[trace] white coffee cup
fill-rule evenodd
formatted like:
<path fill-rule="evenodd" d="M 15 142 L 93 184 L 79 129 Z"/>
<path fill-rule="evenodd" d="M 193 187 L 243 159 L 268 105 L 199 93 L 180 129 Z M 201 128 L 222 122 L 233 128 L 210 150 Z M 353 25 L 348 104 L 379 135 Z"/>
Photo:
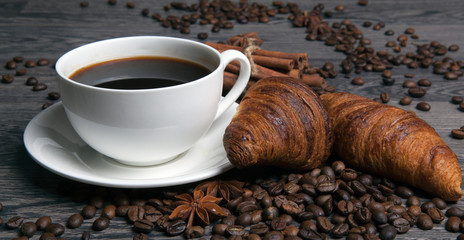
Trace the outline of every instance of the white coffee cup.
<path fill-rule="evenodd" d="M 62 56 L 56 63 L 56 70 L 59 76 L 59 86 L 65 111 L 70 123 L 81 138 L 90 146 L 99 152 L 125 164 L 140 166 L 158 164 L 168 161 L 191 148 L 202 136 L 219 116 L 236 101 L 245 88 L 250 76 L 250 65 L 248 59 L 239 51 L 230 50 L 222 53 L 202 43 L 179 38 L 150 36 L 138 36 L 110 39 L 88 44 L 70 51 Z M 134 90 L 122 90 L 102 88 L 77 82 L 68 78 L 75 72 L 87 66 L 102 62 L 140 56 L 156 56 L 183 59 L 199 64 L 211 70 L 211 73 L 199 79 L 179 85 L 161 88 Z M 226 96 L 222 98 L 223 73 L 227 64 L 235 60 L 240 62 L 240 73 L 236 83 Z"/>

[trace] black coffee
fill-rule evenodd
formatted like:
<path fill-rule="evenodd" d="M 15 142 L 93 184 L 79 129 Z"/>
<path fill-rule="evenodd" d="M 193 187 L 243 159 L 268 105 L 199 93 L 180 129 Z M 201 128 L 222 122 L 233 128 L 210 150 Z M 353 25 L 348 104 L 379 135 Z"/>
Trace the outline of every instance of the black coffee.
<path fill-rule="evenodd" d="M 72 74 L 69 78 L 75 81 L 85 84 L 104 88 L 117 89 L 127 89 L 131 90 L 159 88 L 178 85 L 198 79 L 208 75 L 211 71 L 204 66 L 185 60 L 166 57 L 135 57 L 129 58 L 113 60 L 90 65 L 79 70 Z"/>

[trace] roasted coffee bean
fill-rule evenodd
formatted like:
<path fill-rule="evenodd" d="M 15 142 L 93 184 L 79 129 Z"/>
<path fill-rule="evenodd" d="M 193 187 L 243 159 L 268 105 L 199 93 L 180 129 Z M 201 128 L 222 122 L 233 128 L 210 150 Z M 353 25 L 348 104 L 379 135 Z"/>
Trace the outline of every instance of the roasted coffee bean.
<path fill-rule="evenodd" d="M 354 180 L 350 182 L 350 186 L 354 193 L 359 196 L 364 195 L 367 191 L 365 185 L 360 182 L 356 180 Z"/>
<path fill-rule="evenodd" d="M 431 201 L 433 202 L 438 209 L 443 210 L 447 208 L 447 204 L 446 203 L 443 199 L 437 197 L 433 197 Z"/>
<path fill-rule="evenodd" d="M 432 207 L 427 209 L 427 213 L 431 218 L 434 223 L 441 223 L 445 218 L 445 216 L 443 212 L 439 209 L 435 207 Z"/>
<path fill-rule="evenodd" d="M 407 201 L 407 203 L 406 201 L 407 206 L 421 206 L 421 201 L 417 196 L 413 195 L 414 196 L 410 196 Z"/>
<path fill-rule="evenodd" d="M 271 231 L 267 233 L 266 233 L 263 239 L 264 240 L 284 240 L 284 238 L 283 234 L 279 231 Z"/>
<path fill-rule="evenodd" d="M 458 73 L 457 75 L 456 72 L 446 72 L 444 76 L 446 80 L 447 79 L 450 80 L 454 80 L 458 79 L 459 75 L 458 77 Z"/>
<path fill-rule="evenodd" d="M 393 78 L 384 78 L 386 77 L 382 78 L 382 81 L 384 85 L 389 86 L 395 85 L 394 84 L 396 80 Z"/>
<path fill-rule="evenodd" d="M 450 216 L 452 217 L 449 217 L 445 224 L 445 228 L 447 231 L 454 232 L 459 232 L 460 230 L 461 220 L 460 218 L 455 216 Z"/>
<path fill-rule="evenodd" d="M 8 61 L 5 66 L 6 69 L 13 70 L 17 68 L 17 62 L 13 60 L 9 61 Z"/>
<path fill-rule="evenodd" d="M 380 239 L 385 240 L 391 240 L 396 238 L 397 232 L 396 228 L 395 227 L 391 225 L 388 225 L 380 229 L 379 235 Z"/>
<path fill-rule="evenodd" d="M 398 231 L 396 232 L 402 234 L 408 232 L 411 226 L 410 227 L 410 222 L 404 218 L 401 217 L 396 219 L 390 224 Z"/>
<path fill-rule="evenodd" d="M 230 225 L 232 226 L 228 226 L 225 231 L 226 235 L 231 236 L 243 236 L 246 232 L 244 227 L 239 225 Z"/>
<path fill-rule="evenodd" d="M 49 92 L 47 96 L 48 96 L 48 99 L 53 100 L 57 100 L 60 98 L 60 94 L 61 93 L 57 92 L 52 91 L 54 92 Z"/>
<path fill-rule="evenodd" d="M 5 226 L 9 229 L 15 229 L 20 227 L 24 220 L 24 218 L 19 216 L 15 216 L 11 218 L 5 223 Z"/>
<path fill-rule="evenodd" d="M 199 226 L 192 226 L 194 227 L 187 228 L 185 232 L 185 236 L 187 239 L 191 239 L 203 237 L 205 234 L 205 229 L 203 227 Z"/>
<path fill-rule="evenodd" d="M 58 223 L 51 223 L 46 227 L 45 231 L 48 232 L 52 233 L 54 236 L 58 236 L 63 234 L 65 231 L 65 230 L 64 226 Z"/>
<path fill-rule="evenodd" d="M 200 32 L 199 34 L 198 32 L 197 38 L 201 40 L 204 40 L 208 38 L 208 34 L 205 32 Z"/>
<path fill-rule="evenodd" d="M 51 224 L 52 221 L 50 217 L 48 216 L 42 216 L 38 218 L 35 223 L 37 225 L 37 229 L 40 230 L 45 230 L 47 226 Z"/>
<path fill-rule="evenodd" d="M 432 83 L 429 79 L 421 79 L 418 81 L 418 85 L 421 86 L 429 87 L 433 84 Z"/>
<path fill-rule="evenodd" d="M 459 50 L 459 46 L 455 44 L 453 44 L 448 47 L 448 51 L 454 52 Z"/>
<path fill-rule="evenodd" d="M 229 225 L 221 223 L 219 224 L 215 224 L 212 228 L 212 232 L 213 234 L 224 235 L 226 230 Z"/>
<path fill-rule="evenodd" d="M 337 238 L 341 238 L 349 233 L 349 225 L 346 223 L 339 223 L 335 224 L 332 230 L 332 233 L 333 237 Z"/>
<path fill-rule="evenodd" d="M 341 200 L 337 202 L 336 206 L 336 210 L 340 213 L 346 215 L 353 212 L 355 210 L 354 207 L 353 203 L 350 201 Z"/>
<path fill-rule="evenodd" d="M 464 102 L 462 102 L 461 104 L 460 102 L 459 109 L 459 110 L 464 112 Z"/>
<path fill-rule="evenodd" d="M 36 66 L 36 62 L 32 60 L 27 60 L 24 65 L 26 68 L 31 68 Z"/>
<path fill-rule="evenodd" d="M 40 236 L 39 240 L 56 240 L 56 238 L 54 234 L 50 232 L 45 232 Z"/>
<path fill-rule="evenodd" d="M 21 229 L 21 234 L 30 238 L 31 237 L 37 232 L 37 225 L 33 222 L 26 222 L 22 224 Z"/>
<path fill-rule="evenodd" d="M 67 221 L 67 227 L 72 228 L 72 229 L 80 227 L 82 224 L 84 219 L 82 215 L 77 213 L 70 216 Z"/>
<path fill-rule="evenodd" d="M 314 217 L 320 216 L 324 216 L 325 214 L 322 208 L 319 206 L 315 204 L 309 204 L 306 208 L 307 211 L 312 213 Z"/>
<path fill-rule="evenodd" d="M 387 201 L 391 202 L 395 205 L 401 205 L 403 202 L 402 198 L 398 196 L 394 195 L 391 195 L 387 197 Z"/>
<path fill-rule="evenodd" d="M 136 220 L 143 219 L 144 217 L 145 212 L 143 207 L 137 206 L 130 206 L 128 209 L 127 215 L 128 219 L 132 222 L 135 222 Z"/>
<path fill-rule="evenodd" d="M 422 212 L 419 206 L 410 206 L 407 211 L 408 214 L 413 216 L 418 217 L 421 213 Z"/>
<path fill-rule="evenodd" d="M 154 224 L 150 221 L 144 219 L 140 219 L 134 222 L 134 230 L 138 232 L 147 234 L 151 232 L 154 228 Z"/>
<path fill-rule="evenodd" d="M 245 201 L 238 204 L 237 209 L 237 210 L 241 215 L 241 213 L 250 212 L 254 211 L 258 209 L 258 207 L 254 202 L 250 201 Z"/>
<path fill-rule="evenodd" d="M 48 86 L 44 83 L 40 83 L 40 82 L 36 84 L 32 87 L 33 92 L 34 91 L 42 91 L 46 89 L 47 89 Z"/>
<path fill-rule="evenodd" d="M 250 225 L 252 219 L 251 214 L 250 212 L 247 212 L 240 214 L 237 219 L 236 222 L 239 225 L 246 226 Z"/>
<path fill-rule="evenodd" d="M 395 194 L 405 199 L 409 198 L 409 197 L 414 195 L 414 192 L 409 188 L 405 186 L 398 186 L 395 190 Z"/>
<path fill-rule="evenodd" d="M 2 75 L 2 82 L 5 83 L 12 83 L 14 80 L 14 76 L 10 74 L 6 74 Z"/>
<path fill-rule="evenodd" d="M 409 95 L 416 98 L 420 98 L 424 96 L 425 95 L 427 91 L 423 88 L 419 87 L 412 87 L 408 89 L 408 91 Z"/>
<path fill-rule="evenodd" d="M 45 66 L 49 64 L 50 62 L 50 60 L 43 58 L 42 58 L 38 60 L 37 63 L 38 66 Z"/>
<path fill-rule="evenodd" d="M 110 220 L 108 218 L 102 217 L 98 217 L 100 218 L 95 219 L 92 225 L 92 229 L 96 231 L 102 231 L 108 228 L 110 223 Z"/>
<path fill-rule="evenodd" d="M 447 210 L 445 214 L 447 217 L 456 216 L 460 218 L 464 217 L 464 209 L 460 207 L 452 206 L 454 207 L 451 207 Z"/>
<path fill-rule="evenodd" d="M 364 82 L 363 78 L 359 77 L 355 77 L 357 78 L 353 78 L 351 82 L 354 86 L 355 85 L 361 86 L 365 84 L 365 80 Z"/>
<path fill-rule="evenodd" d="M 433 222 L 429 215 L 425 214 L 421 214 L 417 219 L 417 225 L 420 229 L 425 230 L 429 230 L 433 228 Z"/>
<path fill-rule="evenodd" d="M 404 81 L 402 86 L 406 88 L 412 88 L 417 87 L 417 83 L 415 81 L 411 80 L 406 80 Z"/>
<path fill-rule="evenodd" d="M 364 225 L 370 222 L 372 217 L 372 213 L 371 212 L 368 208 L 364 207 L 363 207 L 356 210 L 354 215 L 355 219 L 358 224 Z"/>
<path fill-rule="evenodd" d="M 417 109 L 423 111 L 430 111 L 431 107 L 429 103 L 423 102 L 419 102 L 416 106 Z"/>
<path fill-rule="evenodd" d="M 464 139 L 464 130 L 462 129 L 453 129 L 451 132 L 452 137 L 458 139 Z"/>
<path fill-rule="evenodd" d="M 89 6 L 89 2 L 85 1 L 81 1 L 79 5 L 80 5 L 81 8 L 85 8 Z"/>
<path fill-rule="evenodd" d="M 29 86 L 33 86 L 37 84 L 38 82 L 38 80 L 34 77 L 29 77 L 26 81 L 26 82 L 25 84 Z"/>
<path fill-rule="evenodd" d="M 91 235 L 89 231 L 84 231 L 81 236 L 81 240 L 90 240 Z"/>
<path fill-rule="evenodd" d="M 258 224 L 257 224 L 250 226 L 250 228 L 249 233 L 253 234 L 262 235 L 266 234 L 269 230 L 269 228 L 266 224 L 262 223 Z"/>
<path fill-rule="evenodd" d="M 437 206 L 431 201 L 427 201 L 421 204 L 421 208 L 422 212 L 427 213 L 427 210 L 430 208 L 434 208 Z"/>
<path fill-rule="evenodd" d="M 383 224 L 387 223 L 388 222 L 388 218 L 386 214 L 384 213 L 386 212 L 376 211 L 374 212 L 372 212 L 372 217 L 371 217 L 376 223 L 380 225 Z"/>
<path fill-rule="evenodd" d="M 383 103 L 387 103 L 389 102 L 391 98 L 389 94 L 387 92 L 383 92 L 380 94 L 380 98 L 382 102 Z"/>
<path fill-rule="evenodd" d="M 460 96 L 454 96 L 451 98 L 451 102 L 455 104 L 459 104 L 463 102 L 464 102 L 464 97 Z"/>
<path fill-rule="evenodd" d="M 102 217 L 105 217 L 111 220 L 113 218 L 116 216 L 116 206 L 112 204 L 108 204 L 110 205 L 105 206 L 102 213 Z"/>
<path fill-rule="evenodd" d="M 23 68 L 24 69 L 17 69 L 15 72 L 16 76 L 22 76 L 26 74 L 27 73 L 27 69 Z"/>
<path fill-rule="evenodd" d="M 391 36 L 395 34 L 396 33 L 392 30 L 387 30 L 387 32 L 386 30 L 384 34 L 388 36 Z"/>
<path fill-rule="evenodd" d="M 347 181 L 352 181 L 356 179 L 357 177 L 357 172 L 353 169 L 349 168 L 345 168 L 340 174 L 340 176 L 343 180 L 349 182 Z"/>
<path fill-rule="evenodd" d="M 95 207 L 91 205 L 88 205 L 86 206 L 82 209 L 81 214 L 82 215 L 84 219 L 89 219 L 93 218 L 96 214 L 96 209 Z"/>

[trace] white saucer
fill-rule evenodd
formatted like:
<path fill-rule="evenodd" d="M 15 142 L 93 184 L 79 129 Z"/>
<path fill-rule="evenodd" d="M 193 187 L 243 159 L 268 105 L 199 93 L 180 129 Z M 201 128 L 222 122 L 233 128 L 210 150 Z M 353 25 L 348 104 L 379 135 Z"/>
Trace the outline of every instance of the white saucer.
<path fill-rule="evenodd" d="M 220 174 L 233 168 L 226 156 L 222 141 L 224 132 L 236 110 L 238 104 L 234 104 L 219 118 L 215 122 L 204 136 L 192 148 L 175 159 L 160 165 L 137 167 L 125 165 L 117 162 L 108 157 L 101 154 L 90 147 L 79 137 L 70 124 L 65 114 L 63 106 L 61 102 L 53 105 L 44 110 L 32 119 L 27 126 L 24 133 L 24 143 L 27 150 L 38 163 L 47 169 L 61 176 L 78 181 L 102 186 L 128 188 L 138 188 L 161 187 L 176 185 L 198 181 Z"/>

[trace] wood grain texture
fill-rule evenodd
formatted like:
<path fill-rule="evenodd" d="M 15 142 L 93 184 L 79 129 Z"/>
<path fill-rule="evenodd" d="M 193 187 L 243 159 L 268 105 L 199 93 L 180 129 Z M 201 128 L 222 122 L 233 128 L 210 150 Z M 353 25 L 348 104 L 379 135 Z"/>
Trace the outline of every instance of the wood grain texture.
<path fill-rule="evenodd" d="M 62 1 L 58 0 L 2 0 L 0 4 L 0 65 L 18 54 L 28 59 L 48 58 L 54 61 L 71 49 L 90 42 L 110 38 L 137 35 L 157 35 L 181 37 L 196 40 L 197 32 L 209 32 L 208 42 L 225 41 L 229 36 L 257 30 L 264 43 L 261 48 L 291 52 L 308 52 L 310 65 L 320 67 L 327 61 L 336 62 L 336 70 L 341 72 L 340 62 L 344 59 L 344 55 L 318 41 L 306 41 L 304 29 L 292 27 L 286 15 L 279 15 L 267 24 L 236 24 L 233 29 L 212 33 L 211 26 L 192 25 L 190 34 L 182 34 L 177 31 L 163 28 L 151 18 L 141 17 L 141 8 L 149 8 L 152 13 L 157 12 L 166 15 L 162 8 L 171 1 L 133 0 L 136 9 L 126 9 L 125 2 L 120 0 L 116 6 L 110 6 L 104 1 L 90 1 L 89 8 L 79 8 L 79 0 Z M 35 221 L 39 216 L 48 215 L 56 222 L 64 224 L 69 216 L 80 211 L 84 204 L 57 192 L 57 188 L 65 179 L 46 170 L 34 162 L 25 149 L 22 140 L 23 131 L 29 121 L 41 111 L 42 104 L 50 101 L 46 99 L 48 91 L 58 91 L 56 76 L 51 66 L 28 69 L 28 75 L 17 77 L 12 84 L 0 83 L 0 202 L 4 205 L 0 215 L 4 222 L 16 215 L 25 217 L 25 221 Z M 375 49 L 384 49 L 386 41 L 393 40 L 408 27 L 414 27 L 420 38 L 409 43 L 402 53 L 415 50 L 413 42 L 421 44 L 436 40 L 446 45 L 457 44 L 464 48 L 464 1 L 458 0 L 439 1 L 431 0 L 411 0 L 369 1 L 369 6 L 359 7 L 356 0 L 324 0 L 325 8 L 334 12 L 334 16 L 326 21 L 331 23 L 350 18 L 364 33 L 365 37 L 370 38 Z M 328 79 L 328 84 L 336 86 L 338 91 L 346 91 L 370 98 L 378 97 L 381 92 L 389 92 L 392 96 L 391 105 L 399 106 L 398 101 L 407 93 L 401 86 L 406 72 L 417 75 L 414 79 L 428 78 L 434 82 L 425 97 L 419 101 L 428 101 L 432 107 L 431 112 L 420 112 L 413 107 L 419 100 L 415 99 L 412 105 L 400 107 L 415 112 L 432 126 L 457 155 L 462 170 L 464 163 L 464 140 L 451 139 L 450 130 L 464 125 L 464 112 L 458 110 L 456 105 L 449 103 L 452 95 L 464 96 L 464 78 L 454 81 L 445 80 L 441 76 L 432 74 L 432 69 L 410 69 L 403 66 L 393 68 L 393 77 L 397 80 L 394 86 L 384 86 L 379 73 L 361 73 L 366 82 L 364 86 L 354 86 L 340 72 L 336 79 Z M 125 219 L 117 218 L 112 220 L 110 228 L 102 232 L 91 231 L 92 239 L 132 239 L 134 232 Z M 407 234 L 397 236 L 400 239 L 455 239 L 458 234 L 445 231 L 443 222 L 430 231 L 423 231 L 413 227 Z M 67 229 L 63 236 L 69 239 L 79 239 L 83 231 L 90 231 L 92 220 L 86 220 L 81 228 Z M 40 92 L 34 92 L 24 84 L 28 76 L 34 76 L 48 85 L 48 89 Z M 387 26 L 378 32 L 361 26 L 364 21 L 385 22 Z M 18 230 L 7 230 L 3 223 L 0 227 L 0 239 L 10 239 L 18 236 Z M 309 10 L 318 2 L 295 0 L 302 9 Z M 454 58 L 464 60 L 463 49 L 448 55 Z M 334 7 L 339 4 L 345 5 L 345 12 L 335 12 Z M 386 36 L 382 33 L 388 29 L 395 30 L 395 36 Z M 149 237 L 166 238 L 162 233 L 152 232 Z M 183 13 L 172 9 L 169 14 L 179 15 Z M 255 0 L 270 5 L 273 0 Z M 12 73 L 1 68 L 0 74 Z M 464 206 L 461 200 L 455 206 Z M 191 0 L 185 2 L 192 3 L 197 1 Z M 242 174 L 235 170 L 231 173 Z"/>

